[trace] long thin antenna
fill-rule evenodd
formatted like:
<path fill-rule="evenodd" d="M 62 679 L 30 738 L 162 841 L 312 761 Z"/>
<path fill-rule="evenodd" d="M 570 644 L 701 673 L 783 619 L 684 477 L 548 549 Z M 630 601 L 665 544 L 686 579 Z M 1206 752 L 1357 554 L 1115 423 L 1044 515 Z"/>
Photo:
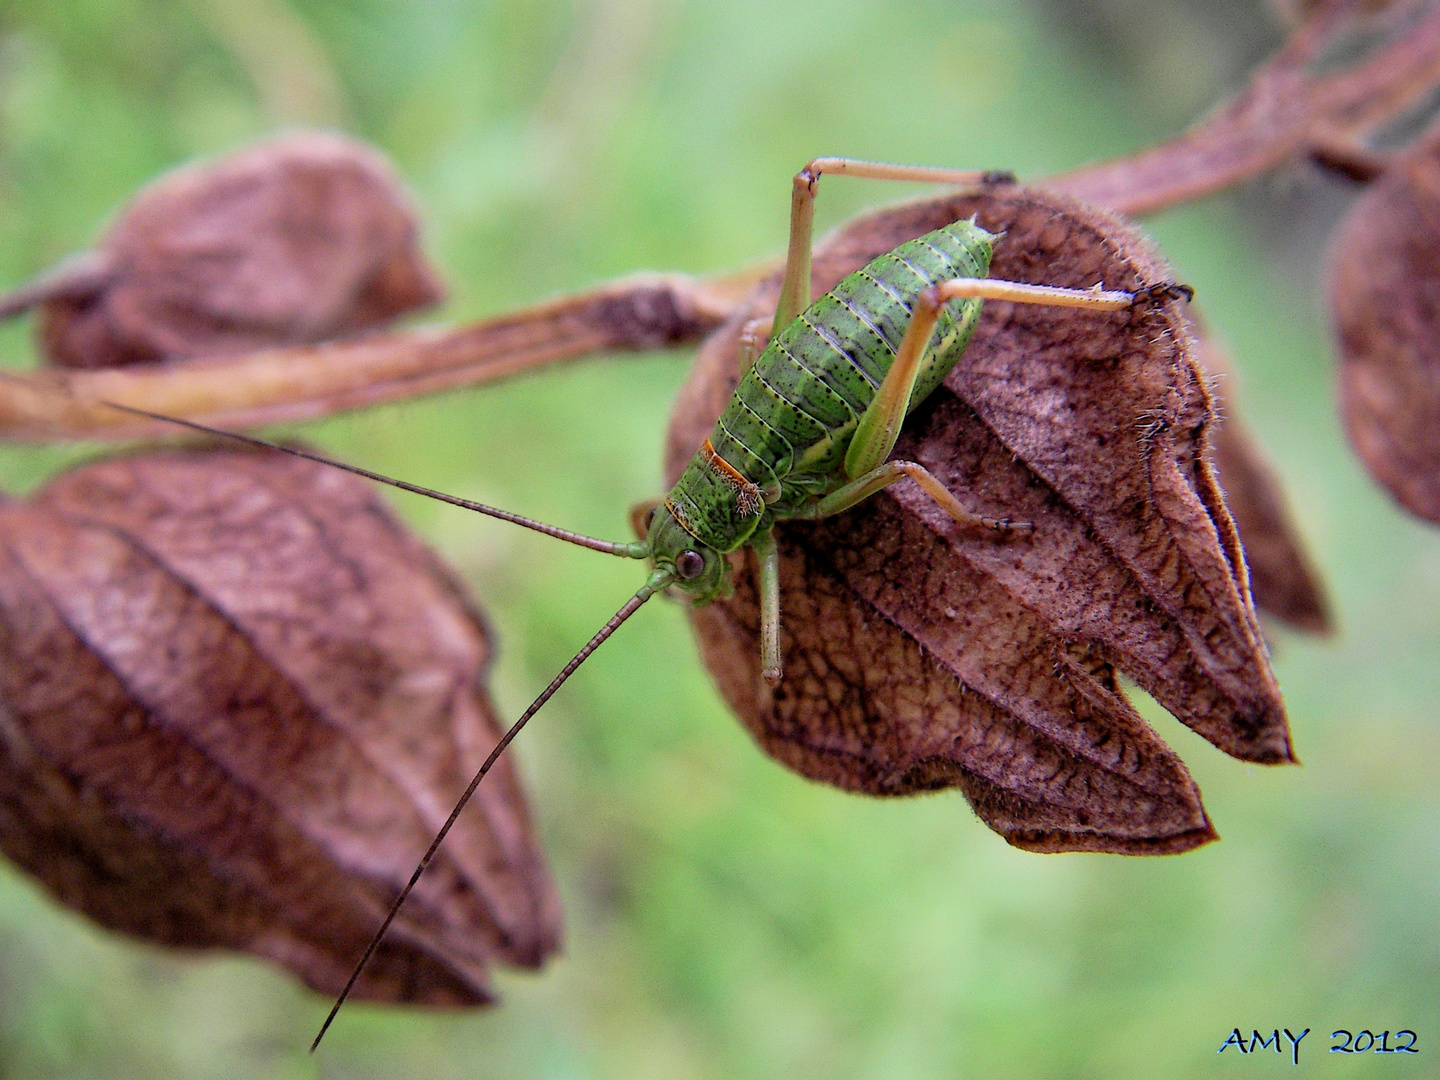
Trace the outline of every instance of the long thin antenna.
<path fill-rule="evenodd" d="M 493 764 L 518 733 L 580 665 L 623 623 L 650 598 L 676 580 L 671 571 L 656 569 L 642 588 L 590 639 L 505 733 L 475 775 L 416 867 L 410 879 L 397 898 L 354 969 L 311 1045 L 310 1052 L 314 1053 L 394 919 L 460 814 Z"/>
<path fill-rule="evenodd" d="M 104 405 L 122 412 L 168 423 L 200 432 L 283 453 L 345 471 L 381 483 L 505 521 L 593 550 L 634 559 L 644 559 L 650 555 L 649 544 L 643 541 L 630 543 L 614 542 L 591 537 L 482 504 L 413 484 L 308 451 L 255 437 L 104 400 Z"/>

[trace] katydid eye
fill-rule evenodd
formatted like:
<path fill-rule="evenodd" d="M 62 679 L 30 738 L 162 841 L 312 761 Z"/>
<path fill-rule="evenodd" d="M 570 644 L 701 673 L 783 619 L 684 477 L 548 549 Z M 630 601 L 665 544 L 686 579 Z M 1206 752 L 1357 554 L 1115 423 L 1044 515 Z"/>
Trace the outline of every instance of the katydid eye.
<path fill-rule="evenodd" d="M 691 580 L 699 576 L 705 569 L 705 559 L 700 553 L 693 550 L 684 550 L 676 559 L 675 564 L 677 572 L 682 579 Z"/>

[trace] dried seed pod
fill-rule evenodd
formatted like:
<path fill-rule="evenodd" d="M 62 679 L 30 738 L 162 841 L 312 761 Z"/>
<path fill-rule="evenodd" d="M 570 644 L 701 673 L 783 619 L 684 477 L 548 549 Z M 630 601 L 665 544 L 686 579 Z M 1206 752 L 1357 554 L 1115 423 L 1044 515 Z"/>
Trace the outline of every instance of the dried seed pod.
<path fill-rule="evenodd" d="M 727 700 L 767 751 L 803 774 L 853 790 L 885 795 L 959 785 L 983 819 L 1012 843 L 1035 850 L 1182 851 L 1214 838 L 1197 790 L 1181 762 L 1138 717 L 1115 685 L 1114 670 L 1128 674 L 1181 720 L 1228 753 L 1261 763 L 1292 760 L 1285 714 L 1250 604 L 1238 539 L 1207 460 L 1212 408 L 1178 301 L 1167 301 L 1104 317 L 987 302 L 977 334 L 957 368 L 907 423 L 895 455 L 919 461 L 980 513 L 1034 522 L 1034 536 L 1004 543 L 960 532 L 923 494 L 900 483 L 833 520 L 779 528 L 786 678 L 772 691 L 761 678 L 753 566 L 745 559 L 734 598 L 693 613 L 703 656 Z M 1015 188 L 950 195 L 891 208 L 854 222 L 816 249 L 816 290 L 907 238 L 973 214 L 984 228 L 1001 234 L 991 272 L 995 277 L 1076 287 L 1130 288 L 1168 280 L 1170 272 L 1127 225 L 1061 197 Z M 667 465 L 672 477 L 703 438 L 736 381 L 734 351 L 746 312 L 709 340 L 672 418 Z"/>
<path fill-rule="evenodd" d="M 1330 297 L 1341 354 L 1339 402 L 1350 441 L 1369 472 L 1408 512 L 1440 524 L 1440 126 L 1433 126 L 1358 199 L 1338 231 L 1330 252 Z"/>
<path fill-rule="evenodd" d="M 1279 22 L 1286 27 L 1293 28 L 1307 19 L 1335 12 L 1344 17 L 1363 19 L 1388 13 L 1403 13 L 1418 6 L 1417 0 L 1269 0 L 1269 6 Z"/>
<path fill-rule="evenodd" d="M 392 168 L 374 148 L 334 134 L 305 132 L 275 138 L 235 154 L 174 170 L 147 186 L 122 210 L 90 258 L 18 292 L 26 304 L 40 303 L 39 340 L 49 361 L 66 367 L 88 368 L 243 353 L 266 347 L 314 342 L 381 325 L 404 312 L 433 304 L 443 295 L 439 279 L 419 252 L 416 215 Z"/>
<path fill-rule="evenodd" d="M 1302 631 L 1324 635 L 1333 632 L 1331 608 L 1320 577 L 1286 505 L 1283 489 L 1258 442 L 1236 413 L 1233 390 L 1227 378 L 1231 367 L 1222 349 L 1192 322 L 1198 343 L 1197 361 L 1206 372 L 1223 377 L 1210 383 L 1222 421 L 1213 429 L 1210 458 L 1243 544 L 1255 606 Z"/>
<path fill-rule="evenodd" d="M 0 846 L 64 902 L 109 927 L 170 945 L 234 947 L 275 959 L 323 994 L 336 994 L 412 867 L 500 733 L 482 685 L 491 653 L 485 626 L 447 571 L 402 528 L 367 484 L 334 470 L 273 454 L 189 449 L 95 463 L 60 476 L 30 499 L 0 507 Z M 493 962 L 538 967 L 558 945 L 560 910 L 508 758 L 503 758 L 420 883 L 356 987 L 363 999 L 466 1006 L 489 1001 L 488 968 Z"/>

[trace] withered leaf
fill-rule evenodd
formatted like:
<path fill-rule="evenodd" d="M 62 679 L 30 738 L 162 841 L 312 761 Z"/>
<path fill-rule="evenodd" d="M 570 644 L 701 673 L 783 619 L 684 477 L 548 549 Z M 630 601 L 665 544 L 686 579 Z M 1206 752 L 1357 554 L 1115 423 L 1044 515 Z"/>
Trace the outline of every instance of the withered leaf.
<path fill-rule="evenodd" d="M 51 296 L 40 295 L 39 341 L 49 361 L 66 367 L 87 368 L 245 353 L 261 347 L 316 342 L 384 324 L 399 314 L 435 303 L 443 295 L 440 282 L 419 251 L 415 211 L 388 162 L 375 149 L 335 134 L 306 132 L 275 138 L 229 156 L 180 168 L 149 184 L 121 211 L 86 266 L 94 281 L 88 289 L 73 274 L 56 276 Z"/>
<path fill-rule="evenodd" d="M 1231 755 L 1265 763 L 1293 760 L 1284 710 L 1250 603 L 1237 535 L 1208 461 L 1213 411 L 1179 302 L 1168 301 L 1105 317 L 987 302 L 977 335 L 945 385 L 912 415 L 895 454 L 920 461 L 979 513 L 1034 522 L 1034 536 L 1003 543 L 959 531 L 923 494 L 902 482 L 831 521 L 776 529 L 782 556 L 782 615 L 786 678 L 772 691 L 760 676 L 753 565 L 744 558 L 734 598 L 693 612 L 704 659 L 727 700 L 766 750 L 805 775 L 853 790 L 887 795 L 958 785 L 984 820 L 1013 844 L 1035 850 L 1101 850 L 1136 854 L 1184 851 L 1214 838 L 1196 787 L 1180 761 L 1136 714 L 1115 683 L 1114 671 L 1125 672 L 1186 724 Z M 1064 198 L 1019 187 L 918 200 L 856 220 L 816 248 L 816 290 L 906 239 L 973 213 L 983 227 L 1000 234 L 991 275 L 1020 281 L 1127 289 L 1170 280 L 1171 272 L 1127 224 Z M 744 321 L 774 301 L 775 284 L 707 343 L 672 417 L 666 469 L 674 477 L 714 421 L 736 381 L 735 346 Z"/>
<path fill-rule="evenodd" d="M 1438 124 L 1395 160 L 1389 169 L 1359 198 L 1338 230 L 1330 251 L 1330 297 L 1341 354 L 1339 402 L 1350 441 L 1369 472 L 1408 512 L 1440 524 L 1440 128 Z"/>
<path fill-rule="evenodd" d="M 1294 27 L 1306 19 L 1331 12 L 1354 18 L 1365 18 L 1389 11 L 1393 12 L 1416 8 L 1424 0 L 1269 0 L 1269 6 L 1284 25 Z"/>
<path fill-rule="evenodd" d="M 450 575 L 395 519 L 367 484 L 334 470 L 275 454 L 181 449 L 110 460 L 65 473 L 29 499 L 0 507 L 0 848 L 64 901 L 108 927 L 171 945 L 243 948 L 282 963 L 318 992 L 335 994 L 499 730 L 482 685 L 491 653 L 486 627 Z M 355 989 L 359 998 L 450 1005 L 488 1002 L 490 964 L 540 965 L 558 945 L 559 906 L 508 757 L 501 760 L 408 902 Z"/>
<path fill-rule="evenodd" d="M 1320 577 L 1291 516 L 1281 486 L 1256 439 L 1237 414 L 1228 360 L 1213 338 L 1205 334 L 1192 322 L 1198 346 L 1196 358 L 1203 370 L 1223 377 L 1210 385 L 1222 421 L 1211 432 L 1211 461 L 1243 544 L 1255 606 L 1300 630 L 1327 635 L 1333 631 L 1331 608 Z"/>

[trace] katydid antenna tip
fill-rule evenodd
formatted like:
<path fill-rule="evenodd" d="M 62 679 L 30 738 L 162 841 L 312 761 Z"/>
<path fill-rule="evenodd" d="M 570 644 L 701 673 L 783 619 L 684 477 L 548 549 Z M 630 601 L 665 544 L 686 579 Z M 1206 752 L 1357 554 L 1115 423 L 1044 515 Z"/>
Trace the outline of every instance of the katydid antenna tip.
<path fill-rule="evenodd" d="M 468 785 L 415 868 L 408 882 L 398 895 L 337 998 L 310 1047 L 311 1055 L 315 1052 L 408 897 L 479 785 L 503 752 L 527 723 L 594 651 L 639 608 L 658 592 L 678 579 L 672 570 L 655 568 L 643 585 L 572 658 L 528 708 L 504 733 Z"/>

